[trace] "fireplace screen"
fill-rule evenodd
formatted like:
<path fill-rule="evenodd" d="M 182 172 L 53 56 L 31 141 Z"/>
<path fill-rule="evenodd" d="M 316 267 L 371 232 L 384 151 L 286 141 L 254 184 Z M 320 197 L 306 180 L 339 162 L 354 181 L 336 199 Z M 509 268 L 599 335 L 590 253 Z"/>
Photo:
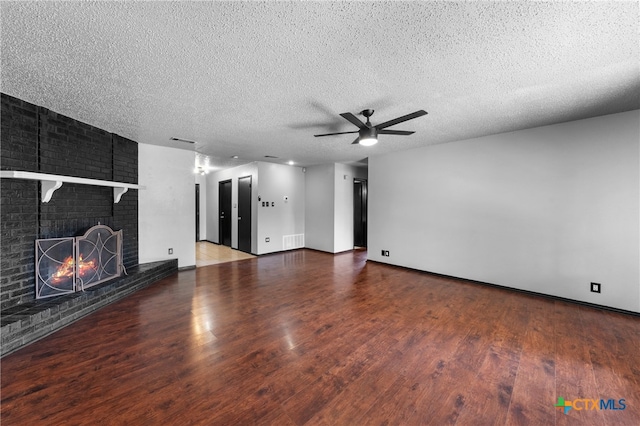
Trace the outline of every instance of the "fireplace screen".
<path fill-rule="evenodd" d="M 55 238 L 57 239 L 36 240 L 36 297 L 37 299 L 75 292 L 74 246 L 74 238 Z"/>
<path fill-rule="evenodd" d="M 41 239 L 36 241 L 36 298 L 39 299 L 79 291 L 98 284 L 121 275 L 123 270 L 122 257 L 122 231 L 114 231 L 103 225 L 97 225 L 88 230 L 83 236 L 71 238 Z"/>

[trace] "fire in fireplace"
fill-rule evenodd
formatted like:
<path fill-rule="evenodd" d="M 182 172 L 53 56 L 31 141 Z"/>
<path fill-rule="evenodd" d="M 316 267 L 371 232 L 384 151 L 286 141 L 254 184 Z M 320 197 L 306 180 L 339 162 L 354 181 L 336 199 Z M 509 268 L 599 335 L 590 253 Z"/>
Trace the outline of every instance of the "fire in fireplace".
<path fill-rule="evenodd" d="M 91 273 L 97 273 L 97 267 L 95 259 L 88 261 L 84 261 L 82 255 L 79 256 L 76 266 L 76 262 L 72 256 L 67 257 L 52 275 L 51 283 L 56 286 L 65 280 L 72 279 L 75 273 L 81 278 L 85 277 Z"/>
<path fill-rule="evenodd" d="M 77 237 L 46 239 L 36 239 L 36 299 L 45 298 L 79 291 L 120 276 L 124 270 L 122 256 L 122 231 L 113 231 L 110 227 L 100 224 L 89 229 L 83 236 Z"/>

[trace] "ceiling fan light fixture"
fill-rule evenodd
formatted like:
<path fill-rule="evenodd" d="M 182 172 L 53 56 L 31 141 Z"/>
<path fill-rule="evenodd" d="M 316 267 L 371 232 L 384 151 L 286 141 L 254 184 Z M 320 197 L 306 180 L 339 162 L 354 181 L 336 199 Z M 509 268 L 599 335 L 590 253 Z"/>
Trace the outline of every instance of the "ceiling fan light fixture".
<path fill-rule="evenodd" d="M 364 138 L 366 139 L 361 139 L 359 140 L 359 144 L 365 146 L 371 146 L 377 144 L 378 140 L 374 138 Z"/>
<path fill-rule="evenodd" d="M 372 127 L 365 127 L 359 130 L 359 144 L 365 146 L 370 146 L 374 145 L 378 142 L 377 137 L 377 130 Z"/>
<path fill-rule="evenodd" d="M 407 136 L 415 133 L 414 131 L 398 130 L 391 130 L 387 128 L 395 125 L 404 122 L 420 117 L 428 113 L 422 109 L 409 114 L 375 125 L 371 125 L 370 118 L 375 111 L 371 109 L 367 109 L 358 113 L 366 117 L 366 124 L 353 114 L 348 112 L 339 115 L 360 129 L 356 131 L 337 132 L 313 135 L 315 137 L 330 136 L 337 135 L 358 133 L 358 137 L 351 144 L 359 144 L 365 146 L 370 146 L 375 145 L 378 141 L 378 134 Z"/>
<path fill-rule="evenodd" d="M 207 174 L 209 170 L 203 166 L 198 166 L 194 168 L 194 173 L 202 175 L 206 175 Z"/>

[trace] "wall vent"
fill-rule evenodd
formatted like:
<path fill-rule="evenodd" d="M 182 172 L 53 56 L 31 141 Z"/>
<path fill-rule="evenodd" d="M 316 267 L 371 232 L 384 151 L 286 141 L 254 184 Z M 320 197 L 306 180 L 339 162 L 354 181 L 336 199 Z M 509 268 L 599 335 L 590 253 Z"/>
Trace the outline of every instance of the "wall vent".
<path fill-rule="evenodd" d="M 283 236 L 283 250 L 290 250 L 299 248 L 303 248 L 305 244 L 304 241 L 304 234 L 295 234 L 291 235 L 287 235 Z"/>

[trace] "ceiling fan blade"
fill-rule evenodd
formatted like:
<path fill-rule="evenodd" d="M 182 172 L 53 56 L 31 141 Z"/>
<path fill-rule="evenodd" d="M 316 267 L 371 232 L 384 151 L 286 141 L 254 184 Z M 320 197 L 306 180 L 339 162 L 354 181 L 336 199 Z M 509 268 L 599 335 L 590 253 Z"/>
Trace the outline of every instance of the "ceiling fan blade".
<path fill-rule="evenodd" d="M 359 133 L 359 131 L 350 131 L 348 132 L 340 132 L 323 134 L 313 135 L 316 137 L 329 136 L 333 135 L 350 134 L 355 133 Z"/>
<path fill-rule="evenodd" d="M 405 115 L 389 121 L 373 126 L 377 129 L 380 130 L 408 120 L 414 119 L 427 114 L 427 112 L 423 110 L 420 110 L 413 113 Z"/>
<path fill-rule="evenodd" d="M 354 142 L 351 143 L 353 144 L 358 144 L 359 142 L 359 137 L 360 139 L 359 135 L 354 141 Z"/>
<path fill-rule="evenodd" d="M 377 134 L 381 134 L 400 135 L 410 135 L 416 132 L 412 131 L 392 130 L 381 130 L 377 132 L 379 133 Z"/>
<path fill-rule="evenodd" d="M 354 115 L 352 113 L 346 112 L 348 113 L 343 113 L 339 115 L 341 116 L 359 128 L 366 128 L 366 127 L 365 123 L 364 123 Z"/>

